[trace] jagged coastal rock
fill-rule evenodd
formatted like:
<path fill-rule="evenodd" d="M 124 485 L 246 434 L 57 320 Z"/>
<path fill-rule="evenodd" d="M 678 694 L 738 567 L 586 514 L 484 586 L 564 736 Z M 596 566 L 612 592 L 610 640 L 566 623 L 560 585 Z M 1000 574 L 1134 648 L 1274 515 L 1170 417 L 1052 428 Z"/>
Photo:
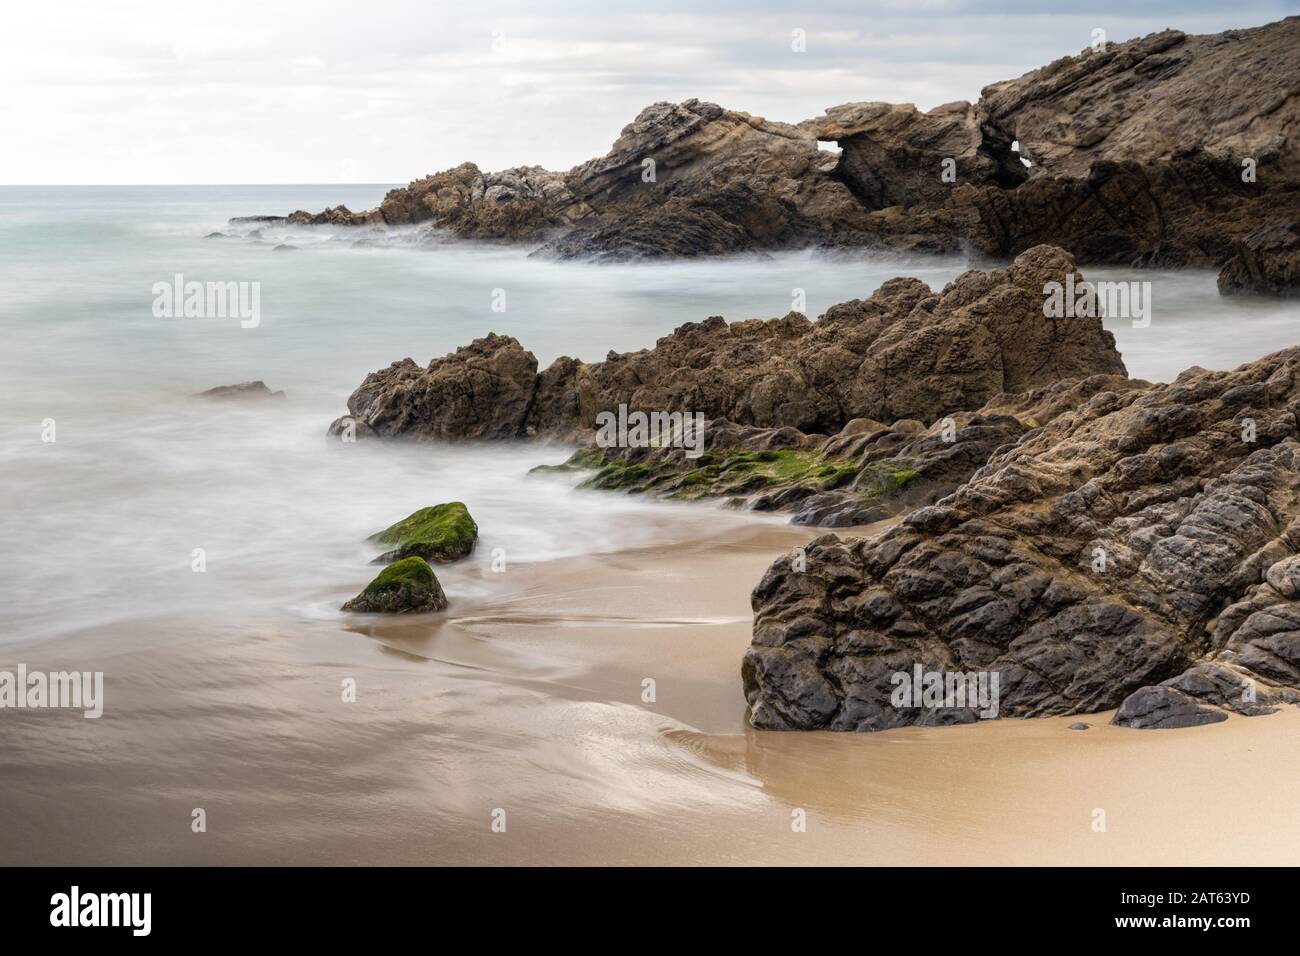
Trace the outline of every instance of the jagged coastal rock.
<path fill-rule="evenodd" d="M 1286 230 L 1300 219 L 1300 56 L 1300 18 L 1292 17 L 1258 28 L 1197 37 L 1169 30 L 1121 43 L 1108 43 L 984 89 L 977 103 L 953 102 L 922 113 L 910 104 L 848 103 L 790 125 L 695 100 L 651 105 L 626 127 L 607 154 L 561 173 L 528 166 L 487 174 L 469 162 L 391 191 L 376 209 L 355 213 L 341 206 L 318 213 L 293 212 L 290 223 L 380 227 L 422 224 L 460 238 L 530 242 L 541 255 L 602 260 L 678 257 L 809 246 L 887 248 L 911 252 L 972 250 L 1009 259 L 1041 243 L 1062 246 L 1082 263 L 1224 267 L 1223 290 L 1296 294 L 1296 247 Z M 834 143 L 839 156 L 818 146 Z"/>
<path fill-rule="evenodd" d="M 1224 710 L 1263 714 L 1300 697 L 1300 608 L 1296 605 L 1300 542 L 1299 349 L 1288 349 L 1229 372 L 1187 371 L 1172 384 L 1100 391 L 1002 449 L 949 497 L 908 514 L 900 525 L 870 539 L 819 537 L 797 563 L 779 558 L 754 591 L 754 636 L 742 675 L 754 727 L 783 729 L 877 730 L 906 724 L 974 721 L 978 707 L 900 708 L 891 704 L 892 675 L 913 670 L 998 673 L 1001 716 L 1081 715 L 1118 706 L 1117 723 L 1132 726 L 1183 726 L 1222 718 Z"/>
<path fill-rule="evenodd" d="M 447 598 L 429 563 L 422 558 L 412 556 L 400 560 L 384 568 L 362 592 L 342 606 L 341 610 L 365 613 L 420 613 L 441 611 L 448 606 Z"/>
<path fill-rule="evenodd" d="M 1005 269 L 966 272 L 936 293 L 917 279 L 892 279 L 868 298 L 833 306 L 816 323 L 795 312 L 778 319 L 726 323 L 720 316 L 682 326 L 649 349 L 627 354 L 610 353 L 604 362 L 589 364 L 563 357 L 539 374 L 535 357 L 511 337 L 492 334 L 422 367 L 409 358 L 369 375 L 348 400 L 349 415 L 333 424 L 334 432 L 350 426 L 360 435 L 422 439 L 493 439 L 541 436 L 564 438 L 591 431 L 600 411 L 628 408 L 698 413 L 740 425 L 832 435 L 854 419 L 933 421 L 941 416 L 978 407 L 996 394 L 1026 390 L 1064 379 L 1126 372 L 1113 340 L 1097 318 L 1050 319 L 1044 315 L 1044 285 L 1076 274 L 1071 256 L 1059 249 L 1040 247 L 1027 251 Z"/>

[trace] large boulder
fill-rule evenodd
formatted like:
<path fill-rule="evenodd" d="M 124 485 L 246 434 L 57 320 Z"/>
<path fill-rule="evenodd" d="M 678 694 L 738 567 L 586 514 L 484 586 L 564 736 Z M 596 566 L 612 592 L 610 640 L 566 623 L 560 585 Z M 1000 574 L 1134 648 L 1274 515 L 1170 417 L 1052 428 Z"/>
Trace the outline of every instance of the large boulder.
<path fill-rule="evenodd" d="M 345 433 L 352 427 L 354 434 L 432 440 L 513 438 L 521 434 L 537 381 L 537 362 L 532 353 L 525 351 L 513 337 L 489 334 L 422 368 L 409 357 L 368 375 L 348 401 L 349 414 L 331 425 L 331 433 Z"/>
<path fill-rule="evenodd" d="M 1295 347 L 1225 373 L 1191 369 L 1172 384 L 1099 391 L 999 452 L 951 495 L 904 518 L 901 524 L 869 540 L 821 536 L 797 560 L 779 558 L 753 592 L 754 634 L 741 671 L 754 727 L 777 729 L 877 730 L 901 725 L 971 721 L 983 712 L 975 705 L 903 707 L 891 695 L 918 666 L 925 674 L 998 676 L 1000 715 L 1029 717 L 1093 712 L 1121 706 L 1118 721 L 1135 726 L 1174 726 L 1211 720 L 1204 707 L 1259 713 L 1300 697 L 1300 607 L 1296 606 L 1300 537 L 1300 349 Z"/>

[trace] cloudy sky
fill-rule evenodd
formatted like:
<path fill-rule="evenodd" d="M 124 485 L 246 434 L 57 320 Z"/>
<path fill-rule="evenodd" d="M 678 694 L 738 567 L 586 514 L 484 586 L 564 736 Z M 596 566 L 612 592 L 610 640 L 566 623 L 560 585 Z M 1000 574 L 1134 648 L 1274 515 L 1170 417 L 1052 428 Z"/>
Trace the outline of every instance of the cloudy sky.
<path fill-rule="evenodd" d="M 955 99 L 976 99 L 983 84 L 1014 76 L 1087 45 L 1095 28 L 1117 41 L 1167 27 L 1200 33 L 1261 24 L 1300 11 L 1300 0 L 1219 2 L 972 2 L 968 0 L 817 0 L 642 0 L 555 0 L 448 2 L 436 0 L 5 0 L 0 37 L 0 183 L 178 183 L 401 182 L 469 159 L 490 170 L 528 163 L 563 169 L 606 150 L 621 128 L 648 102 L 698 97 L 777 120 L 798 121 L 837 103 L 859 100 L 909 101 L 926 108 Z M 805 52 L 791 49 L 795 29 L 806 35 Z"/>

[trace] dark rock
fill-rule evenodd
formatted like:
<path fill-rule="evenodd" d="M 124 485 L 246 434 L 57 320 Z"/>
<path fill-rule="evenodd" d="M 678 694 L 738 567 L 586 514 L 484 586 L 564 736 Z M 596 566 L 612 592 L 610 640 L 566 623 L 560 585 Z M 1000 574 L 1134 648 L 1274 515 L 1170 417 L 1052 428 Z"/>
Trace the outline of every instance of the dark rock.
<path fill-rule="evenodd" d="M 1219 274 L 1218 286 L 1221 294 L 1254 293 L 1276 295 L 1300 295 L 1300 224 L 1293 220 L 1289 222 L 1276 221 L 1266 224 L 1234 244 L 1231 256 Z"/>
<path fill-rule="evenodd" d="M 408 357 L 368 376 L 348 400 L 348 409 L 360 432 L 386 438 L 400 437 L 422 440 L 501 439 L 521 436 L 537 384 L 537 362 L 513 337 L 490 334 L 422 368 Z M 330 433 L 339 434 L 343 419 L 332 424 Z"/>
<path fill-rule="evenodd" d="M 215 387 L 194 395 L 193 397 L 212 400 L 239 401 L 274 399 L 285 399 L 286 393 L 282 390 L 272 391 L 263 381 L 258 380 L 238 384 Z"/>
<path fill-rule="evenodd" d="M 366 613 L 418 613 L 440 611 L 448 606 L 447 598 L 430 565 L 421 557 L 408 557 L 388 566 L 356 597 L 342 605 L 341 610 Z"/>
<path fill-rule="evenodd" d="M 1111 723 L 1136 729 L 1158 728 L 1163 729 L 1184 728 L 1219 722 L 1227 719 L 1227 714 L 1222 711 L 1200 705 L 1192 698 L 1165 685 L 1143 688 L 1126 698 Z"/>
<path fill-rule="evenodd" d="M 967 717 L 967 711 L 897 709 L 890 704 L 890 676 L 921 663 L 929 670 L 1000 675 L 1000 715 L 1025 717 L 1090 713 L 1119 706 L 1116 723 L 1132 726 L 1170 726 L 1221 719 L 1224 710 L 1257 715 L 1300 700 L 1300 611 L 1295 598 L 1300 552 L 1300 452 L 1295 414 L 1300 407 L 1300 347 L 1224 372 L 1189 371 L 1167 386 L 1133 383 L 1122 391 L 1074 383 L 988 404 L 1049 410 L 1077 392 L 1078 402 L 997 451 L 963 485 L 935 504 L 909 513 L 898 526 L 867 540 L 824 536 L 808 546 L 802 572 L 778 559 L 754 591 L 754 638 L 742 669 L 754 727 L 863 730 Z M 791 703 L 816 699 L 816 708 Z"/>

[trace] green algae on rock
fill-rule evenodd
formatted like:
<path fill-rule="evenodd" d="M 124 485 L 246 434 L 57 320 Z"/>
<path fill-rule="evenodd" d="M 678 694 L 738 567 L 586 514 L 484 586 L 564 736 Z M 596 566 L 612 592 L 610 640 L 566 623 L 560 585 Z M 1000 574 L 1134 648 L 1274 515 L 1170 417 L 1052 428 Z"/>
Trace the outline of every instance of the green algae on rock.
<path fill-rule="evenodd" d="M 387 567 L 356 597 L 341 606 L 343 611 L 386 613 L 429 612 L 444 610 L 448 605 L 448 600 L 431 566 L 423 558 L 414 556 L 399 560 Z"/>
<path fill-rule="evenodd" d="M 414 556 L 433 562 L 446 563 L 471 555 L 477 541 L 478 528 L 465 505 L 457 501 L 423 508 L 369 538 L 376 543 L 397 546 L 376 559 L 376 563 L 387 563 Z"/>

